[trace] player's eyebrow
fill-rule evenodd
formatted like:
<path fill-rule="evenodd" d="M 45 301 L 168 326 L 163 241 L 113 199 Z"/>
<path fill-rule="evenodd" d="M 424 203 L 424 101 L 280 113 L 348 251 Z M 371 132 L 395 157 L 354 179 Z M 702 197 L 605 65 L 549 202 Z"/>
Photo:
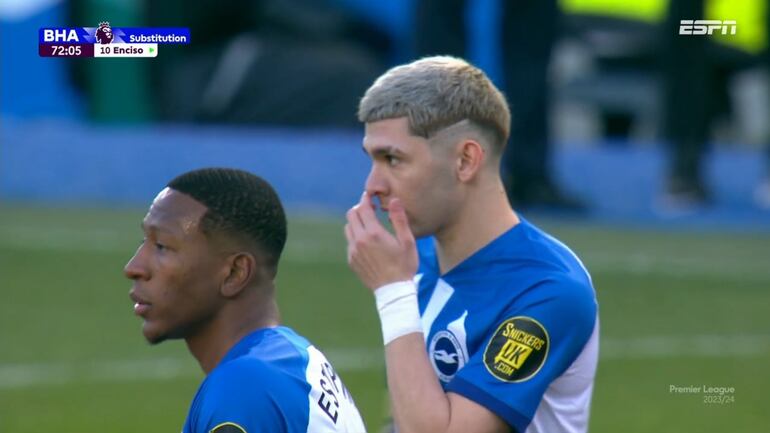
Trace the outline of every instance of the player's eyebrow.
<path fill-rule="evenodd" d="M 362 146 L 362 149 L 365 154 L 369 155 L 373 158 L 380 157 L 385 155 L 389 155 L 402 156 L 404 155 L 402 151 L 397 148 L 393 146 L 387 145 L 381 146 L 374 146 L 370 153 L 365 146 Z"/>
<path fill-rule="evenodd" d="M 140 228 L 146 232 L 161 232 L 172 235 L 175 235 L 174 231 L 168 228 L 163 227 L 155 224 L 146 224 L 143 220 L 140 224 Z"/>

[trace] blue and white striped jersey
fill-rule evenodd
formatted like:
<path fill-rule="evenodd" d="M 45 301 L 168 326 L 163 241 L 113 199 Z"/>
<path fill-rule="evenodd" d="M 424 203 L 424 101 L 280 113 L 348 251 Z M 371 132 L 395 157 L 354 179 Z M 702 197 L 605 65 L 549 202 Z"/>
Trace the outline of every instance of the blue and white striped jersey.
<path fill-rule="evenodd" d="M 587 430 L 589 410 L 598 353 L 598 306 L 589 274 L 577 257 L 562 243 L 521 218 L 520 223 L 469 257 L 444 275 L 440 275 L 432 236 L 418 240 L 420 267 L 416 277 L 421 318 L 430 360 L 445 391 L 457 393 L 480 404 L 499 416 L 520 433 L 583 432 Z"/>
<path fill-rule="evenodd" d="M 264 432 L 287 433 L 360 433 L 365 431 L 364 424 L 351 396 L 325 356 L 306 340 L 286 326 L 257 330 L 246 336 L 230 350 L 215 369 L 210 372 L 201 385 L 192 403 L 184 428 L 183 433 L 251 433 Z"/>

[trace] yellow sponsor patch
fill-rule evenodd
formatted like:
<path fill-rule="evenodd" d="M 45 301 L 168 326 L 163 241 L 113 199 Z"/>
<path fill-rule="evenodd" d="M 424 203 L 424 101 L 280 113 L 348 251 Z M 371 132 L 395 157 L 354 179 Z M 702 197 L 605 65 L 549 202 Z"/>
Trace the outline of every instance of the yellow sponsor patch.
<path fill-rule="evenodd" d="M 531 318 L 523 316 L 518 316 L 506 320 L 501 324 L 488 344 L 484 354 L 484 363 L 488 371 L 497 379 L 508 382 L 522 382 L 534 376 L 540 369 L 545 362 L 547 356 L 549 343 L 548 334 L 543 325 Z"/>

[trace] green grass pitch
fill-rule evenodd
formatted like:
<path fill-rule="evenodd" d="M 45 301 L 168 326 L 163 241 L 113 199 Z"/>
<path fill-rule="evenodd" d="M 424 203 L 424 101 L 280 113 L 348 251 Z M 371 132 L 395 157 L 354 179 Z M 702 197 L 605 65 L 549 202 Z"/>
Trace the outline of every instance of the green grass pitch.
<path fill-rule="evenodd" d="M 591 432 L 767 432 L 770 425 L 770 412 L 766 409 L 770 387 L 770 234 L 754 234 L 615 228 L 532 219 L 571 246 L 583 259 L 592 274 L 600 303 L 602 349 L 592 408 Z M 173 341 L 151 348 L 143 340 L 127 294 L 130 285 L 121 272 L 139 242 L 142 210 L 57 209 L 2 205 L 0 209 L 0 432 L 140 432 L 147 433 L 180 431 L 190 401 L 203 375 L 181 341 Z M 370 430 L 376 432 L 387 415 L 381 341 L 372 297 L 346 267 L 342 218 L 303 217 L 295 213 L 290 220 L 289 241 L 278 276 L 278 294 L 284 322 L 306 336 L 331 358 L 356 400 Z M 721 399 L 703 391 L 703 387 L 734 388 Z M 671 387 L 701 387 L 700 392 L 678 392 Z"/>

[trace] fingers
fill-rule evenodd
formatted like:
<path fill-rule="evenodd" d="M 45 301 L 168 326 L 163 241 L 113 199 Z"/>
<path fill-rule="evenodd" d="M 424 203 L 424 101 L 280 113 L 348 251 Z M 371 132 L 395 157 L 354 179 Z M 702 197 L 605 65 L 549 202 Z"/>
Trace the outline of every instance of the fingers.
<path fill-rule="evenodd" d="M 346 239 L 349 245 L 353 240 L 355 238 L 353 237 L 352 230 L 349 223 L 344 226 L 344 232 Z"/>
<path fill-rule="evenodd" d="M 348 264 L 352 264 L 352 251 L 351 247 L 353 243 L 354 239 L 350 225 L 351 224 L 346 224 L 344 227 L 344 231 L 348 246 L 347 251 L 347 258 Z"/>
<path fill-rule="evenodd" d="M 403 204 L 397 200 L 389 212 L 396 235 L 391 234 L 380 222 L 374 210 L 370 196 L 364 194 L 358 204 L 349 210 L 346 216 L 348 221 L 344 230 L 348 245 L 347 253 L 348 264 L 366 286 L 373 290 L 388 283 L 411 278 L 416 271 L 418 262 L 417 252 L 413 235 L 409 227 Z"/>
<path fill-rule="evenodd" d="M 348 222 L 351 226 L 351 233 L 355 239 L 367 233 L 378 235 L 382 233 L 385 229 L 377 218 L 371 198 L 368 194 L 364 193 L 361 198 L 358 204 L 351 208 L 346 215 Z"/>
<path fill-rule="evenodd" d="M 396 237 L 401 245 L 413 245 L 415 241 L 409 225 L 407 216 L 403 205 L 399 199 L 393 198 L 389 204 L 389 217 L 394 229 Z"/>
<path fill-rule="evenodd" d="M 370 196 L 366 193 L 364 193 L 358 206 L 357 207 L 357 211 L 363 223 L 366 228 L 381 226 L 377 217 L 374 209 L 374 205 Z"/>
<path fill-rule="evenodd" d="M 364 234 L 365 230 L 365 226 L 357 210 L 361 207 L 360 203 L 348 210 L 346 214 L 346 218 L 348 222 L 348 225 L 351 238 L 347 240 L 351 241 L 352 239 L 360 238 Z M 347 229 L 346 232 L 347 235 Z"/>

